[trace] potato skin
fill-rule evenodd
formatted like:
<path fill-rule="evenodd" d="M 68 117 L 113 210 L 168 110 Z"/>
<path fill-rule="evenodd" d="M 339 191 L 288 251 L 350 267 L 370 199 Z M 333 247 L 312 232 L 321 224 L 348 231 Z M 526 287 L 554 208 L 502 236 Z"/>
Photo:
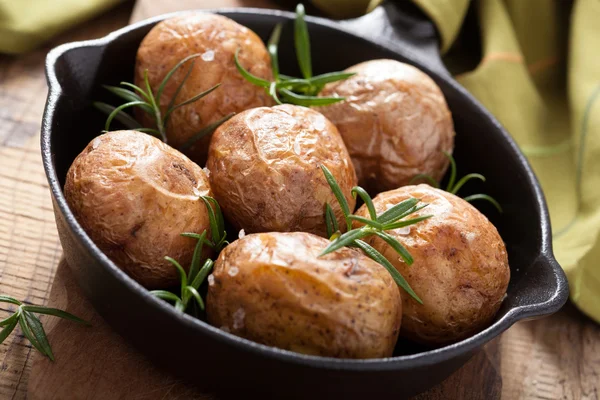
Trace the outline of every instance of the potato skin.
<path fill-rule="evenodd" d="M 114 131 L 95 137 L 76 158 L 68 171 L 64 190 L 67 202 L 81 225 L 98 247 L 123 270 L 146 288 L 163 288 L 178 283 L 176 268 L 163 258 L 168 255 L 179 261 L 184 268 L 189 268 L 196 240 L 179 236 L 183 232 L 201 232 L 209 228 L 208 214 L 198 195 L 211 195 L 208 180 L 204 171 L 185 156 L 154 137 L 136 131 Z"/>
<path fill-rule="evenodd" d="M 415 260 L 411 267 L 399 260 L 398 254 L 382 240 L 376 237 L 369 237 L 366 241 L 382 253 L 405 278 L 424 303 L 420 305 L 403 291 L 403 318 L 401 335 L 415 341 L 431 345 L 439 345 L 457 341 L 477 333 L 489 324 L 502 303 L 510 278 L 510 271 L 505 246 L 494 225 L 471 204 L 452 194 L 424 184 L 416 186 L 408 186 L 379 194 L 373 201 L 378 215 L 389 207 L 411 197 L 420 199 L 430 205 L 413 216 L 432 214 L 431 218 L 411 226 L 409 234 L 406 228 L 388 232 L 404 245 Z M 358 215 L 368 217 L 368 210 L 363 206 L 357 211 Z"/>
<path fill-rule="evenodd" d="M 413 177 L 422 173 L 428 174 L 438 181 L 442 178 L 448 166 L 448 159 L 444 156 L 443 151 L 451 153 L 454 145 L 454 131 L 452 117 L 441 90 L 430 77 L 415 67 L 393 60 L 382 59 L 363 62 L 345 70 L 357 74 L 345 80 L 329 84 L 321 91 L 321 96 L 335 96 L 346 97 L 345 101 L 324 107 L 319 109 L 338 128 L 353 160 L 360 185 L 371 192 L 379 192 L 410 184 Z"/>
<path fill-rule="evenodd" d="M 264 79 L 271 80 L 272 74 L 269 55 L 262 41 L 254 32 L 226 17 L 207 13 L 190 13 L 159 22 L 146 36 L 138 48 L 135 72 L 135 84 L 144 88 L 143 77 L 144 72 L 147 68 L 150 85 L 155 91 L 168 72 L 180 61 L 186 57 L 196 53 L 204 54 L 194 59 L 194 68 L 177 98 L 177 103 L 184 101 L 220 83 L 220 87 L 202 99 L 178 109 L 172 113 L 167 127 L 168 143 L 177 149 L 204 127 L 233 112 L 238 113 L 247 109 L 274 104 L 263 89 L 248 82 L 240 75 L 235 66 L 234 55 L 238 47 L 240 63 L 251 73 Z M 191 64 L 190 60 L 172 76 L 165 88 L 160 100 L 161 110 L 164 113 L 176 90 L 183 80 Z M 210 137 L 206 137 L 186 151 L 190 158 L 201 166 L 205 164 Z M 137 110 L 137 116 L 146 126 L 153 127 L 156 123 L 144 112 Z"/>
<path fill-rule="evenodd" d="M 210 145 L 207 166 L 210 171 L 211 186 L 225 214 L 233 225 L 250 233 L 276 231 L 302 231 L 326 236 L 324 209 L 326 201 L 332 206 L 341 228 L 345 227 L 343 215 L 335 197 L 326 181 L 320 165 L 325 165 L 335 177 L 352 210 L 356 201 L 351 195 L 351 188 L 356 185 L 356 175 L 350 158 L 336 127 L 321 114 L 308 108 L 291 105 L 257 108 L 239 114 L 221 126 L 214 134 Z"/>
<path fill-rule="evenodd" d="M 237 240 L 224 249 L 215 264 L 207 296 L 207 316 L 210 323 L 234 334 L 256 342 L 301 353 L 341 358 L 374 358 L 391 356 L 397 340 L 402 314 L 399 288 L 384 268 L 355 249 L 345 248 L 322 257 L 317 256 L 329 244 L 328 240 L 307 232 L 251 234 Z"/>

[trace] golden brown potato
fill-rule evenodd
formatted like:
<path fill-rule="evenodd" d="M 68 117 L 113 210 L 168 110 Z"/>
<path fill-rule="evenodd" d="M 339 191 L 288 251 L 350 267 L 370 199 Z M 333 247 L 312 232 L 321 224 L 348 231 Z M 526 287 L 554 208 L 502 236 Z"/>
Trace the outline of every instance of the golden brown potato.
<path fill-rule="evenodd" d="M 474 334 L 487 326 L 499 308 L 506 292 L 510 276 L 507 254 L 504 244 L 494 225 L 471 204 L 452 194 L 423 184 L 416 186 L 408 186 L 379 194 L 373 201 L 378 214 L 412 196 L 430 205 L 414 214 L 416 216 L 432 214 L 431 218 L 411 226 L 388 232 L 405 246 L 414 259 L 412 266 L 407 266 L 390 246 L 377 237 L 370 237 L 366 241 L 382 253 L 405 278 L 424 303 L 420 305 L 406 293 L 402 292 L 403 306 L 403 318 L 401 335 L 422 343 L 437 345 L 456 341 Z M 364 206 L 357 211 L 357 215 L 368 217 L 368 212 Z"/>
<path fill-rule="evenodd" d="M 346 80 L 328 84 L 321 93 L 322 96 L 336 96 L 345 97 L 346 101 L 318 108 L 339 130 L 352 158 L 360 185 L 369 191 L 376 192 L 393 189 L 409 184 L 412 178 L 421 173 L 429 174 L 438 181 L 442 178 L 448 166 L 448 160 L 442 152 L 452 152 L 454 140 L 454 130 L 451 115 L 443 95 L 439 88 L 431 78 L 413 66 L 392 60 L 373 60 L 358 64 L 345 70 L 357 74 Z"/>
<path fill-rule="evenodd" d="M 198 53 L 203 55 L 194 59 L 194 68 L 177 98 L 177 103 L 188 99 L 201 92 L 221 83 L 219 88 L 202 99 L 178 109 L 172 113 L 167 128 L 168 143 L 177 149 L 204 127 L 233 112 L 237 113 L 251 108 L 273 104 L 263 89 L 248 82 L 240 75 L 235 66 L 234 57 L 236 50 L 240 49 L 239 56 L 240 63 L 252 74 L 267 80 L 272 79 L 272 74 L 269 55 L 262 41 L 254 32 L 226 17 L 207 13 L 191 13 L 161 21 L 144 38 L 138 50 L 135 72 L 135 84 L 143 88 L 143 73 L 147 69 L 151 87 L 155 91 L 168 72 L 180 61 L 188 56 Z M 184 78 L 192 62 L 188 62 L 175 73 L 169 81 L 160 100 L 161 109 L 164 114 L 170 101 Z M 200 165 L 204 165 L 210 137 L 206 137 L 185 152 Z M 136 110 L 146 126 L 153 127 L 156 122 L 146 113 Z"/>
<path fill-rule="evenodd" d="M 75 160 L 68 171 L 64 190 L 67 201 L 79 222 L 97 246 L 124 271 L 147 288 L 163 288 L 177 283 L 177 272 L 173 265 L 163 259 L 166 255 L 173 257 L 185 267 L 189 267 L 196 240 L 179 236 L 183 232 L 201 232 L 210 227 L 206 209 L 198 196 L 211 194 L 208 180 L 203 170 L 182 154 L 154 137 L 136 131 L 114 131 L 94 138 Z"/>
<path fill-rule="evenodd" d="M 356 185 L 356 177 L 350 157 L 336 128 L 321 114 L 308 108 L 291 105 L 282 105 L 270 108 L 257 108 L 239 114 L 221 126 L 214 134 L 210 145 L 207 166 L 210 171 L 211 187 L 225 214 L 234 226 L 249 233 L 275 231 L 303 231 L 325 236 L 324 208 L 326 201 L 333 207 L 341 227 L 345 226 L 342 212 L 319 166 L 325 165 L 337 180 L 352 210 L 356 201 L 351 195 L 351 188 Z"/>
<path fill-rule="evenodd" d="M 217 260 L 209 284 L 207 299 L 207 318 L 210 323 L 234 334 L 256 342 L 301 353 L 342 358 L 374 358 L 391 356 L 397 340 L 402 314 L 399 289 L 389 274 L 383 267 L 356 250 L 345 248 L 322 257 L 317 256 L 328 244 L 329 240 L 307 233 L 295 232 L 291 233 L 268 233 L 248 235 L 226 247 Z"/>

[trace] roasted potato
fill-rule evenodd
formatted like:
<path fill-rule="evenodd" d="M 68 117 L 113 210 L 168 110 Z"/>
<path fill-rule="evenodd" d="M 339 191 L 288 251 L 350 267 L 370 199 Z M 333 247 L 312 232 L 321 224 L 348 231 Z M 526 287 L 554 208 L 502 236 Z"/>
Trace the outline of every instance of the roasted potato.
<path fill-rule="evenodd" d="M 148 70 L 149 83 L 155 92 L 166 74 L 179 62 L 190 55 L 198 53 L 203 55 L 194 59 L 194 65 L 190 75 L 182 89 L 177 96 L 176 104 L 186 100 L 220 83 L 220 87 L 202 99 L 178 109 L 171 114 L 167 127 L 168 143 L 177 149 L 204 127 L 233 112 L 237 113 L 251 108 L 273 104 L 270 98 L 263 89 L 248 82 L 240 75 L 235 66 L 234 55 L 239 48 L 239 62 L 251 73 L 263 79 L 272 80 L 272 74 L 269 55 L 262 41 L 254 32 L 226 17 L 207 13 L 190 13 L 165 20 L 159 23 L 146 35 L 138 49 L 135 71 L 135 84 L 144 88 L 144 71 Z M 161 112 L 164 114 L 176 90 L 182 82 L 192 62 L 188 61 L 169 80 L 160 99 Z M 206 160 L 206 153 L 211 137 L 205 137 L 185 152 L 202 167 Z M 138 109 L 137 117 L 147 126 L 153 127 L 155 123 L 152 117 Z"/>
<path fill-rule="evenodd" d="M 211 187 L 226 216 L 237 229 L 243 228 L 247 233 L 277 231 L 303 231 L 325 236 L 326 232 L 324 213 L 325 202 L 332 206 L 341 227 L 345 226 L 342 212 L 319 165 L 325 165 L 337 180 L 352 210 L 356 201 L 351 195 L 351 188 L 356 185 L 356 175 L 350 158 L 336 127 L 321 114 L 308 108 L 291 105 L 282 105 L 270 108 L 265 107 L 253 109 L 239 114 L 221 126 L 214 134 L 210 145 L 207 166 L 210 172 Z"/>
<path fill-rule="evenodd" d="M 189 266 L 195 246 L 195 240 L 179 236 L 183 232 L 195 232 L 200 233 L 209 228 L 209 221 L 206 209 L 198 196 L 211 194 L 207 177 L 203 170 L 182 154 L 159 140 L 146 134 L 134 131 L 115 131 L 98 136 L 76 157 L 67 174 L 64 190 L 66 199 L 78 221 L 97 246 L 124 271 L 147 288 L 163 288 L 177 283 L 177 270 L 163 258 L 170 255 L 184 266 Z"/>
<path fill-rule="evenodd" d="M 355 249 L 345 248 L 322 257 L 318 255 L 328 244 L 329 240 L 307 233 L 275 233 L 250 234 L 232 243 L 221 252 L 209 281 L 207 300 L 207 318 L 212 325 L 253 341 L 280 348 L 307 354 L 343 358 L 374 358 L 391 356 L 396 343 L 401 321 L 401 304 L 399 288 L 384 268 Z"/>
<path fill-rule="evenodd" d="M 425 304 L 421 305 L 406 293 L 402 292 L 403 306 L 402 336 L 430 345 L 438 345 L 453 342 L 475 334 L 490 323 L 501 304 L 505 295 L 510 276 L 507 254 L 504 243 L 493 224 L 481 213 L 466 201 L 450 193 L 423 184 L 416 186 L 408 186 L 379 194 L 373 201 L 378 214 L 410 197 L 417 198 L 430 205 L 409 217 L 432 214 L 431 218 L 411 226 L 388 232 L 403 244 L 415 260 L 411 266 L 406 265 L 392 248 L 378 237 L 370 237 L 365 240 L 383 254 L 405 278 Z M 368 211 L 364 205 L 356 214 L 368 218 Z"/>
<path fill-rule="evenodd" d="M 360 185 L 372 193 L 393 189 L 409 184 L 417 174 L 427 174 L 439 181 L 443 176 L 448 166 L 448 160 L 442 152 L 452 153 L 454 137 L 453 121 L 442 92 L 431 78 L 413 66 L 392 60 L 372 60 L 355 65 L 345 70 L 357 74 L 345 80 L 329 84 L 321 91 L 321 96 L 336 96 L 345 97 L 346 101 L 318 108 L 339 130 L 352 158 Z"/>

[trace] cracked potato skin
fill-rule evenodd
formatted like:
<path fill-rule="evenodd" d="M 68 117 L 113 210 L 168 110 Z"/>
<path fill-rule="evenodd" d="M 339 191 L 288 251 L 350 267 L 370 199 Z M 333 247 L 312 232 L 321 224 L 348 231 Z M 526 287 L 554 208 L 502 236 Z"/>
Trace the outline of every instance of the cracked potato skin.
<path fill-rule="evenodd" d="M 114 131 L 95 137 L 76 158 L 68 171 L 64 190 L 66 199 L 78 221 L 97 246 L 112 260 L 131 277 L 147 288 L 164 288 L 179 282 L 175 267 L 163 258 L 168 255 L 180 262 L 185 268 L 189 267 L 197 240 L 179 236 L 183 232 L 201 232 L 209 228 L 209 220 L 205 207 L 199 199 L 199 195 L 211 195 L 208 180 L 203 170 L 182 154 L 159 140 L 146 134 L 134 131 Z"/>
<path fill-rule="evenodd" d="M 415 67 L 393 60 L 382 59 L 364 62 L 348 68 L 345 72 L 355 72 L 355 75 L 345 80 L 327 84 L 319 95 L 346 97 L 345 101 L 318 108 L 339 130 L 352 158 L 360 185 L 372 193 L 376 193 L 408 185 L 417 174 L 428 174 L 438 181 L 443 177 L 449 163 L 442 151 L 452 153 L 455 135 L 451 114 L 441 90 L 431 78 Z"/>
<path fill-rule="evenodd" d="M 210 171 L 211 188 L 229 221 L 238 229 L 242 228 L 248 233 L 278 231 L 301 231 L 326 236 L 324 209 L 326 201 L 331 205 L 337 217 L 341 229 L 346 227 L 341 209 L 319 166 L 324 164 L 335 177 L 352 211 L 356 205 L 350 191 L 356 184 L 356 175 L 346 148 L 335 126 L 321 114 L 309 108 L 285 104 L 280 106 L 256 108 L 237 115 L 218 128 L 211 141 L 207 166 Z"/>
<path fill-rule="evenodd" d="M 510 278 L 510 271 L 505 246 L 495 226 L 472 205 L 460 198 L 445 191 L 423 184 L 416 186 L 407 186 L 380 194 L 373 199 L 377 214 L 383 213 L 387 208 L 411 197 L 417 198 L 430 205 L 408 218 L 430 214 L 434 216 L 409 227 L 388 232 L 405 246 L 414 259 L 414 263 L 410 266 L 399 260 L 398 254 L 379 237 L 370 237 L 364 240 L 384 255 L 404 277 L 424 303 L 420 305 L 406 293 L 402 291 L 403 307 L 403 316 L 401 336 L 429 345 L 441 345 L 461 340 L 478 332 L 491 323 L 504 298 Z M 356 214 L 368 218 L 368 211 L 364 205 Z"/>
<path fill-rule="evenodd" d="M 177 103 L 184 101 L 220 83 L 220 87 L 200 100 L 180 108 L 172 113 L 166 129 L 169 144 L 178 149 L 204 127 L 233 112 L 237 113 L 251 108 L 272 105 L 272 101 L 262 88 L 247 82 L 236 69 L 234 61 L 234 54 L 239 47 L 239 61 L 250 73 L 267 80 L 273 79 L 268 52 L 260 38 L 251 30 L 226 17 L 213 14 L 196 12 L 175 17 L 159 22 L 146 36 L 138 48 L 135 71 L 135 85 L 145 88 L 143 77 L 147 68 L 150 85 L 155 92 L 167 73 L 181 60 L 195 53 L 199 53 L 207 56 L 194 58 L 194 68 L 177 98 Z M 161 111 L 163 115 L 177 88 L 183 80 L 192 62 L 190 60 L 171 77 L 165 88 L 160 100 Z M 206 153 L 211 138 L 206 136 L 185 152 L 190 158 L 202 167 L 206 161 Z M 147 127 L 155 127 L 155 120 L 144 112 L 136 109 L 136 115 Z"/>
<path fill-rule="evenodd" d="M 300 232 L 288 233 L 274 232 L 248 235 L 232 243 L 223 250 L 215 264 L 207 295 L 207 318 L 212 325 L 256 342 L 305 354 L 342 358 L 378 358 L 391 356 L 397 340 L 402 316 L 400 291 L 388 272 L 383 267 L 355 249 L 344 248 L 319 258 L 319 253 L 329 244 L 328 240 L 315 235 Z"/>

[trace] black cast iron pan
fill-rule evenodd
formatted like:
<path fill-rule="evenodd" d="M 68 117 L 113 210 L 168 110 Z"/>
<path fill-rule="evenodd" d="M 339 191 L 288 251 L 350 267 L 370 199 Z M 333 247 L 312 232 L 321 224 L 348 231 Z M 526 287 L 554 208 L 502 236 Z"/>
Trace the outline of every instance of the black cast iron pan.
<path fill-rule="evenodd" d="M 507 246 L 512 275 L 507 297 L 491 326 L 466 340 L 439 349 L 429 349 L 400 341 L 393 358 L 366 360 L 345 360 L 302 355 L 257 344 L 231 335 L 186 315 L 181 315 L 170 305 L 155 298 L 125 274 L 98 249 L 82 229 L 67 205 L 62 190 L 67 170 L 76 156 L 103 128 L 104 117 L 91 107 L 91 101 L 104 97 L 100 85 L 132 80 L 136 50 L 144 35 L 165 15 L 126 27 L 100 39 L 63 45 L 49 52 L 46 68 L 50 88 L 42 126 L 42 156 L 52 195 L 57 225 L 65 256 L 79 283 L 97 310 L 114 329 L 159 365 L 209 390 L 216 390 L 222 395 L 246 396 L 258 393 L 263 398 L 371 398 L 378 396 L 401 398 L 416 394 L 437 384 L 468 360 L 477 349 L 521 319 L 543 316 L 557 311 L 567 300 L 568 288 L 565 276 L 552 254 L 550 222 L 543 194 L 531 168 L 511 138 L 494 118 L 471 96 L 452 79 L 441 63 L 435 29 L 424 16 L 402 3 L 386 3 L 364 17 L 339 23 L 319 18 L 307 18 L 312 41 L 314 69 L 317 73 L 340 70 L 362 61 L 379 58 L 392 58 L 415 65 L 430 75 L 443 90 L 452 112 L 457 133 L 455 155 L 462 174 L 476 171 L 484 174 L 488 179 L 484 186 L 472 185 L 473 190 L 484 190 L 502 204 L 505 213 L 500 214 L 483 204 L 478 206 L 498 228 Z M 255 9 L 214 10 L 235 20 L 266 39 L 277 22 L 286 21 L 280 51 L 283 72 L 295 74 L 291 26 L 292 13 Z"/>

